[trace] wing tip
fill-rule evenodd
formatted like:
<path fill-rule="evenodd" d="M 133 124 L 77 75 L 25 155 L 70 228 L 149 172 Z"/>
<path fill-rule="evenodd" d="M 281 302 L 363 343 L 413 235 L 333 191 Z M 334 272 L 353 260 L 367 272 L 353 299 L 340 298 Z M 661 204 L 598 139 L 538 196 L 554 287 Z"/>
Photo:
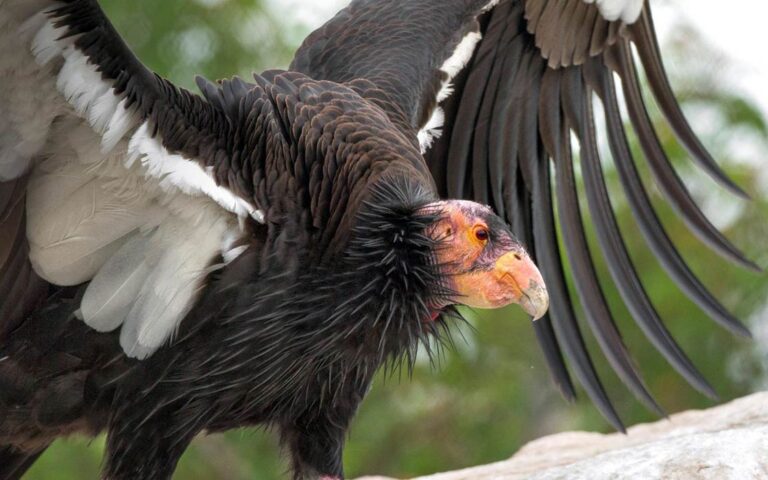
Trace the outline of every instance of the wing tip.
<path fill-rule="evenodd" d="M 741 322 L 732 317 L 729 322 L 723 325 L 727 330 L 739 338 L 747 340 L 754 340 L 754 336 L 751 330 L 745 325 Z"/>
<path fill-rule="evenodd" d="M 741 187 L 733 180 L 724 173 L 726 182 L 722 184 L 726 189 L 737 197 L 742 199 L 746 201 L 752 201 L 753 199 L 750 193 Z"/>
<path fill-rule="evenodd" d="M 746 257 L 744 257 L 737 263 L 741 266 L 747 270 L 753 273 L 760 275 L 765 273 L 765 268 L 759 265 L 754 261 L 751 260 Z"/>

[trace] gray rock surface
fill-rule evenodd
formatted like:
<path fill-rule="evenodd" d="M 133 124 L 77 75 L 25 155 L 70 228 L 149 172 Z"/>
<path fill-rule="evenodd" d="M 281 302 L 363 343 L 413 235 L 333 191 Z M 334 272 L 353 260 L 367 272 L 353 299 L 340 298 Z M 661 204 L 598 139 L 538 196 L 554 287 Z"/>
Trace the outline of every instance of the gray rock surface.
<path fill-rule="evenodd" d="M 595 480 L 651 479 L 680 480 L 698 479 L 733 480 L 768 479 L 768 391 L 745 397 L 711 409 L 678 413 L 667 419 L 630 428 L 627 435 L 569 432 L 544 437 L 527 444 L 508 460 L 488 465 L 422 477 L 417 480 L 515 480 L 519 479 L 548 480 L 584 479 Z M 360 480 L 389 480 L 382 477 L 368 477 Z"/>

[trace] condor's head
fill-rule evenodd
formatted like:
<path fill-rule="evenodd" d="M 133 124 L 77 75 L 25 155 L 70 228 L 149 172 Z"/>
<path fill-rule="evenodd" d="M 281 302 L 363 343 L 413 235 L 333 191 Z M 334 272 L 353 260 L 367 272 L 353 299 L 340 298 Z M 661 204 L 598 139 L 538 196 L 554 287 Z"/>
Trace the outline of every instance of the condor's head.
<path fill-rule="evenodd" d="M 437 263 L 442 265 L 447 287 L 453 292 L 452 299 L 455 303 L 480 308 L 497 308 L 512 304 L 518 304 L 535 320 L 541 318 L 547 311 L 549 304 L 548 295 L 541 274 L 523 247 L 514 236 L 505 222 L 492 212 L 490 208 L 470 201 L 452 200 L 430 204 L 426 209 L 441 212 L 426 232 L 438 245 L 435 254 Z"/>
<path fill-rule="evenodd" d="M 459 304 L 479 308 L 497 308 L 517 303 L 535 320 L 543 316 L 549 307 L 549 298 L 541 275 L 524 248 L 512 233 L 508 225 L 488 207 L 471 201 L 455 200 L 435 201 L 427 186 L 406 182 L 381 182 L 361 219 L 361 226 L 356 233 L 358 240 L 354 256 L 365 260 L 365 276 L 356 290 L 383 300 L 387 309 L 400 308 L 404 317 L 413 318 L 413 311 L 422 311 L 418 315 L 434 321 L 446 307 Z"/>

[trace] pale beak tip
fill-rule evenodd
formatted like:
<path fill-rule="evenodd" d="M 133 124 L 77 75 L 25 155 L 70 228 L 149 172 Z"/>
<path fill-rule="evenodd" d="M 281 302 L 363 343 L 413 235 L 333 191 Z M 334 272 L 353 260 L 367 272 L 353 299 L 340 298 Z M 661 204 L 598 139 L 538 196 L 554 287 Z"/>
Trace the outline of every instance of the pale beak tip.
<path fill-rule="evenodd" d="M 532 321 L 536 321 L 543 317 L 547 313 L 549 306 L 549 300 L 548 293 L 544 285 L 537 282 L 531 281 L 528 288 L 525 289 L 523 298 L 520 303 L 521 307 L 532 317 Z"/>

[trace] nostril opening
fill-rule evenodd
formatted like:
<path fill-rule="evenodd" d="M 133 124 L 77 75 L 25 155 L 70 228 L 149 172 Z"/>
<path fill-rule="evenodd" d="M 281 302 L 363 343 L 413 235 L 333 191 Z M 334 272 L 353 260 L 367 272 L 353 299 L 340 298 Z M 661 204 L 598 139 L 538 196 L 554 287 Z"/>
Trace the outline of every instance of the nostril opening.
<path fill-rule="evenodd" d="M 522 258 L 520 254 L 516 253 L 515 252 L 514 257 L 518 260 L 522 260 Z"/>

